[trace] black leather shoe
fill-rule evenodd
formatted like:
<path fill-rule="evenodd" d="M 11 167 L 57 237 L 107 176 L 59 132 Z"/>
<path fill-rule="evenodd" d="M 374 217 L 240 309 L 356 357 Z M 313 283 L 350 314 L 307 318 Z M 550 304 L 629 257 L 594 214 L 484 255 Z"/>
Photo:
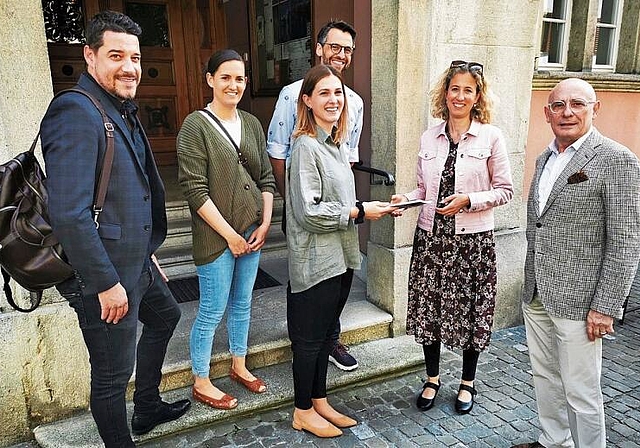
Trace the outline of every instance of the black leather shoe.
<path fill-rule="evenodd" d="M 190 400 L 184 399 L 172 403 L 160 402 L 159 406 L 153 412 L 147 413 L 137 413 L 134 411 L 132 418 L 131 425 L 133 434 L 140 435 L 147 433 L 160 424 L 175 420 L 184 415 L 191 406 Z"/>
<path fill-rule="evenodd" d="M 537 441 L 533 442 L 514 445 L 510 448 L 545 448 L 544 446 Z"/>
<path fill-rule="evenodd" d="M 433 406 L 440 387 L 440 385 L 432 382 L 427 381 L 424 385 L 422 391 L 418 396 L 417 400 L 416 405 L 419 410 L 424 411 L 431 409 Z M 435 390 L 435 393 L 432 399 L 422 397 L 422 393 L 428 388 Z"/>
<path fill-rule="evenodd" d="M 463 402 L 457 397 L 455 403 L 455 409 L 457 413 L 461 414 L 465 414 L 469 413 L 472 409 L 474 404 L 474 398 L 477 393 L 474 387 L 463 384 L 460 384 L 459 388 L 459 392 L 463 390 L 468 391 L 471 395 L 471 400 L 468 402 Z"/>

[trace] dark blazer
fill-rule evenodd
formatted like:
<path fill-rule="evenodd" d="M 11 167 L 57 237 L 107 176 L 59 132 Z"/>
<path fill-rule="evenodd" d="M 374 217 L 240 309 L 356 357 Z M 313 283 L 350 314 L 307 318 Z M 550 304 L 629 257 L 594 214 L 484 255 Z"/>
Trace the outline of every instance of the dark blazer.
<path fill-rule="evenodd" d="M 538 157 L 527 206 L 527 247 L 523 301 L 530 304 L 536 287 L 547 312 L 553 316 L 575 320 L 585 320 L 590 309 L 615 317 L 621 317 L 621 307 L 629 292 L 640 254 L 640 165 L 637 158 L 630 150 L 594 130 L 577 151 L 552 188 L 549 198 L 542 213 L 538 212 L 538 190 L 539 180 L 551 152 L 548 148 Z"/>
<path fill-rule="evenodd" d="M 106 147 L 105 131 L 100 113 L 87 97 L 76 93 L 69 93 L 61 96 L 52 102 L 41 124 L 41 137 L 46 169 L 50 216 L 54 233 L 60 241 L 71 264 L 81 277 L 85 295 L 102 292 L 120 282 L 128 292 L 135 287 L 142 271 L 149 261 L 150 256 L 165 239 L 167 227 L 164 188 L 146 138 L 146 165 L 142 165 L 135 153 L 130 131 L 110 95 L 99 86 L 88 74 L 83 73 L 77 84 L 95 96 L 102 105 L 115 127 L 115 153 L 113 167 L 105 203 L 97 230 L 93 221 L 92 208 L 97 173 L 101 167 Z"/>

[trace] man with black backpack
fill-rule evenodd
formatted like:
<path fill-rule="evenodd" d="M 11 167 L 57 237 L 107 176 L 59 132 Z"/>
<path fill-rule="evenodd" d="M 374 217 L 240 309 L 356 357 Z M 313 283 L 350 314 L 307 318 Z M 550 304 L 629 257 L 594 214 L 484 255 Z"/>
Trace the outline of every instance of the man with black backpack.
<path fill-rule="evenodd" d="M 127 425 L 125 401 L 126 388 L 136 362 L 134 409 L 131 425 L 134 434 L 144 434 L 161 423 L 177 419 L 189 409 L 190 401 L 185 399 L 174 403 L 162 402 L 159 393 L 162 366 L 168 342 L 180 318 L 180 311 L 166 284 L 166 279 L 153 254 L 165 238 L 167 228 L 164 191 L 147 138 L 135 113 L 138 107 L 132 102 L 141 77 L 139 37 L 140 26 L 121 13 L 106 11 L 96 15 L 88 24 L 84 50 L 87 72 L 82 74 L 76 87 L 86 90 L 98 100 L 113 124 L 114 156 L 103 210 L 95 223 L 93 206 L 95 191 L 106 148 L 105 126 L 100 113 L 87 97 L 73 92 L 57 97 L 50 106 L 41 124 L 41 137 L 48 179 L 49 211 L 52 227 L 76 275 L 56 287 L 76 312 L 90 357 L 91 371 L 91 411 L 106 447 L 135 447 Z M 136 349 L 137 320 L 145 324 Z"/>

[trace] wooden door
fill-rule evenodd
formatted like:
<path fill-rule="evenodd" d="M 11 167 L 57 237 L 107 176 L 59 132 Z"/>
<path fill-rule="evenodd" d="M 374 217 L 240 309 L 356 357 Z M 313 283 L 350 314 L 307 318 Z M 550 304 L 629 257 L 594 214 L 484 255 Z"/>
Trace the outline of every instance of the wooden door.
<path fill-rule="evenodd" d="M 213 51 L 224 46 L 226 29 L 218 1 L 212 0 L 85 0 L 84 5 L 77 1 L 64 6 L 65 10 L 49 16 L 53 18 L 60 18 L 60 23 L 48 23 L 47 7 L 61 9 L 60 2 L 44 2 L 45 26 L 49 40 L 49 53 L 52 76 L 55 92 L 73 86 L 85 68 L 83 56 L 83 31 L 87 20 L 101 10 L 109 9 L 124 12 L 141 25 L 143 32 L 140 38 L 142 58 L 142 79 L 137 91 L 136 101 L 140 107 L 139 115 L 150 141 L 158 165 L 176 165 L 175 141 L 182 122 L 188 113 L 204 105 L 207 89 L 203 89 L 204 77 L 203 73 L 204 63 Z"/>

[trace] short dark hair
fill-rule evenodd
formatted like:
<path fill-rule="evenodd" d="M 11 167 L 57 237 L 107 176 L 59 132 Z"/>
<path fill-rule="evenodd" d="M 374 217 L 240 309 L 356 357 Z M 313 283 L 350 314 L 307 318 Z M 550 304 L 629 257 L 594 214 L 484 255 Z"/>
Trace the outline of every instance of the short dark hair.
<path fill-rule="evenodd" d="M 225 62 L 235 60 L 245 63 L 242 57 L 239 53 L 232 49 L 224 49 L 215 52 L 209 59 L 206 69 L 206 72 L 211 74 L 213 76 L 219 67 L 221 65 Z"/>
<path fill-rule="evenodd" d="M 94 51 L 98 50 L 103 44 L 103 36 L 105 31 L 110 31 L 120 33 L 124 33 L 139 36 L 142 34 L 142 28 L 128 16 L 122 13 L 114 11 L 101 11 L 94 16 L 88 23 L 86 33 L 86 44 Z"/>
<path fill-rule="evenodd" d="M 324 45 L 326 42 L 327 36 L 330 30 L 335 28 L 341 31 L 346 32 L 350 34 L 355 45 L 356 36 L 356 32 L 352 25 L 344 21 L 332 19 L 322 27 L 318 33 L 317 38 L 317 43 Z"/>

